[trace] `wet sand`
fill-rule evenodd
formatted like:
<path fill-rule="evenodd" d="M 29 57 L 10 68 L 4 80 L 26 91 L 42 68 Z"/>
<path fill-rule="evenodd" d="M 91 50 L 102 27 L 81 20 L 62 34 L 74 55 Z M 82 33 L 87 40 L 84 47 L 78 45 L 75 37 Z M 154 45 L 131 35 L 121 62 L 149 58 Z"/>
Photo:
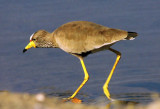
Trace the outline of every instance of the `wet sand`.
<path fill-rule="evenodd" d="M 21 94 L 6 92 L 1 92 L 0 95 L 0 108 L 3 109 L 159 109 L 160 107 L 160 99 L 158 98 L 154 101 L 145 105 L 143 104 L 139 104 L 135 102 L 119 101 L 113 101 L 107 104 L 100 104 L 96 105 L 90 104 L 76 104 L 69 101 L 70 102 L 64 102 L 60 99 L 53 97 L 47 97 L 43 94 L 41 93 L 34 95 L 29 94 L 25 93 Z"/>

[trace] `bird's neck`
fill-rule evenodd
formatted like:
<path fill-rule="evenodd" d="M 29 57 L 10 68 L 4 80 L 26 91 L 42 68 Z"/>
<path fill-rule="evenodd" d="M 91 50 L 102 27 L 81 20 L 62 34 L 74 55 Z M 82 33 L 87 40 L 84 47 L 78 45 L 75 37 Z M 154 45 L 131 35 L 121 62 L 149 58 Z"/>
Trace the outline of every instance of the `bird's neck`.
<path fill-rule="evenodd" d="M 54 33 L 49 33 L 47 38 L 47 42 L 48 42 L 52 45 L 49 45 L 53 48 L 57 48 L 58 47 L 58 43 L 57 45 L 54 35 Z"/>
<path fill-rule="evenodd" d="M 44 38 L 43 41 L 40 43 L 39 44 L 41 48 L 57 48 L 58 46 L 55 40 L 54 35 L 55 34 L 47 32 L 45 36 L 45 40 Z"/>

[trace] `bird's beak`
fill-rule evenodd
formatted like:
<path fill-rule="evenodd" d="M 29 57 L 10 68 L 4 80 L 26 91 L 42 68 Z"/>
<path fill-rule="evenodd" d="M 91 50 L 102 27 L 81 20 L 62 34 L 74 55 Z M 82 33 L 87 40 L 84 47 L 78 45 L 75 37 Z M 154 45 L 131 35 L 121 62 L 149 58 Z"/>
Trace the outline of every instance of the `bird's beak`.
<path fill-rule="evenodd" d="M 31 40 L 29 44 L 27 45 L 23 51 L 23 53 L 27 51 L 29 49 L 33 47 L 36 48 L 36 47 L 35 43 Z"/>

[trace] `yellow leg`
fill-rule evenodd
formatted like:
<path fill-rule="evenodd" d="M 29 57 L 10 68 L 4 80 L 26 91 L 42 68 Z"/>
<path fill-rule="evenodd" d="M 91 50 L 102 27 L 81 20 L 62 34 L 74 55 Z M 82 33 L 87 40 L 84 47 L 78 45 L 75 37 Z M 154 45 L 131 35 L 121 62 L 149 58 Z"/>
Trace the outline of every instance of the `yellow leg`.
<path fill-rule="evenodd" d="M 104 92 L 106 96 L 109 100 L 111 100 L 110 95 L 108 88 L 108 86 L 114 71 L 120 59 L 121 55 L 121 53 L 120 52 L 115 50 L 111 48 L 109 48 L 109 50 L 115 53 L 116 55 L 117 53 L 117 57 L 112 69 L 103 87 Z"/>
<path fill-rule="evenodd" d="M 85 74 L 83 82 L 81 84 L 78 88 L 73 94 L 72 96 L 67 99 L 73 99 L 80 90 L 88 80 L 89 79 L 89 75 L 87 71 L 82 57 L 79 57 L 82 67 L 84 71 L 84 76 Z"/>

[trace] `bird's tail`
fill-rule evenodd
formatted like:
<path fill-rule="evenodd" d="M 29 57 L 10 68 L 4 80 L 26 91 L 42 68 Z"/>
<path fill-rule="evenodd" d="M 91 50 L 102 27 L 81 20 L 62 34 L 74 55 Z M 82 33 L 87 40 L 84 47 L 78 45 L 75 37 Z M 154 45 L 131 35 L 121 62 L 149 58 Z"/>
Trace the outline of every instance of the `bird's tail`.
<path fill-rule="evenodd" d="M 138 33 L 134 32 L 128 32 L 128 36 L 124 39 L 129 40 L 134 40 L 137 35 L 138 37 Z"/>

